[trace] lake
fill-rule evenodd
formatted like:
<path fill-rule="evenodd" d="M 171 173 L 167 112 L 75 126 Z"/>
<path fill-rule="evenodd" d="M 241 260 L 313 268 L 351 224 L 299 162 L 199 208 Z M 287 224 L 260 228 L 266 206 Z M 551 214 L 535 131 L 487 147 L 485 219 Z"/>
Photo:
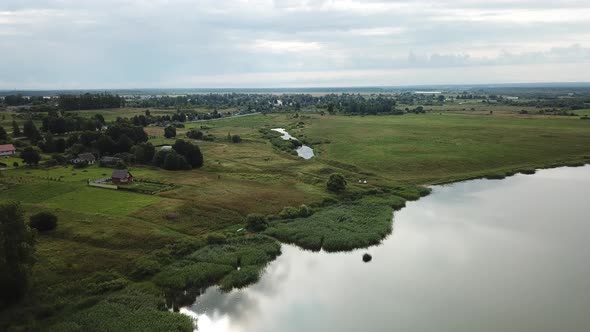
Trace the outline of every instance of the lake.
<path fill-rule="evenodd" d="M 244 289 L 222 294 L 216 287 L 209 288 L 193 305 L 181 310 L 198 318 L 199 332 L 349 331 L 590 331 L 590 221 L 588 217 L 590 190 L 590 166 L 574 168 L 561 168 L 539 171 L 534 175 L 518 175 L 502 180 L 476 180 L 443 186 L 435 186 L 431 195 L 414 202 L 395 214 L 394 231 L 381 245 L 345 253 L 308 252 L 290 245 L 283 245 L 283 254 L 269 265 L 258 283 Z M 366 251 L 374 257 L 370 263 L 363 263 L 362 256 Z"/>

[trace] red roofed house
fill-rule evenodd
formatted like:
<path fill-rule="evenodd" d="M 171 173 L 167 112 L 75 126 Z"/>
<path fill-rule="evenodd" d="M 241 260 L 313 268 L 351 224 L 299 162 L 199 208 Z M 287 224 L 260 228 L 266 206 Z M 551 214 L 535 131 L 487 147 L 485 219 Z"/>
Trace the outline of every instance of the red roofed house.
<path fill-rule="evenodd" d="M 129 171 L 125 170 L 113 170 L 111 179 L 113 183 L 120 184 L 127 184 L 133 182 L 133 177 Z"/>
<path fill-rule="evenodd" d="M 0 145 L 0 156 L 11 156 L 16 154 L 16 148 L 11 144 L 6 144 L 4 145 Z"/>

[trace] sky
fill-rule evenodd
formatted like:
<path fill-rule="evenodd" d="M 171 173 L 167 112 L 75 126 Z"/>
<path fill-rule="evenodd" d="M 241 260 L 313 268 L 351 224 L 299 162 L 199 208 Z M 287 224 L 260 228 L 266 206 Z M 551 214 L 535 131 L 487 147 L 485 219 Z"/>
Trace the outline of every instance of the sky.
<path fill-rule="evenodd" d="M 440 0 L 436 1 L 330 0 L 0 0 L 0 89 L 221 88 L 378 86 L 534 82 L 590 82 L 590 0 Z"/>

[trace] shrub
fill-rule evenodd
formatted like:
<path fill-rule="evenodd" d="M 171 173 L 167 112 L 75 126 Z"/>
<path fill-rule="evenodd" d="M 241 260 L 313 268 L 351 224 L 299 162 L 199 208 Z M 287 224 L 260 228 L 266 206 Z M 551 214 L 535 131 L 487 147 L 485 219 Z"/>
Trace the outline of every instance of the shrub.
<path fill-rule="evenodd" d="M 267 228 L 268 224 L 265 216 L 261 214 L 253 213 L 255 214 L 248 214 L 246 218 L 246 227 L 248 230 L 257 232 L 265 230 Z"/>
<path fill-rule="evenodd" d="M 347 183 L 345 179 L 341 174 L 335 173 L 330 175 L 328 180 L 326 184 L 328 190 L 334 192 L 340 192 L 345 190 L 347 185 Z"/>
<path fill-rule="evenodd" d="M 308 206 L 303 204 L 299 208 L 299 217 L 307 217 L 313 214 L 313 210 L 309 207 Z"/>
<path fill-rule="evenodd" d="M 186 133 L 188 138 L 199 140 L 202 140 L 204 137 L 204 133 L 199 130 L 193 129 Z"/>
<path fill-rule="evenodd" d="M 153 259 L 146 257 L 141 257 L 136 262 L 134 271 L 132 273 L 133 277 L 140 278 L 148 277 L 160 272 L 161 268 L 160 263 Z"/>
<path fill-rule="evenodd" d="M 226 236 L 222 234 L 218 233 L 212 233 L 207 236 L 206 240 L 208 245 L 220 244 L 224 244 L 226 241 Z"/>
<path fill-rule="evenodd" d="M 370 262 L 372 260 L 372 256 L 370 254 L 366 253 L 362 255 L 363 262 L 367 263 L 365 262 Z"/>
<path fill-rule="evenodd" d="M 13 164 L 13 167 L 19 167 L 19 163 L 15 161 Z"/>
<path fill-rule="evenodd" d="M 281 212 L 279 213 L 279 217 L 283 219 L 292 219 L 302 217 L 307 217 L 313 214 L 313 210 L 307 206 L 306 205 L 302 205 L 298 208 L 294 207 L 287 207 L 283 208 Z"/>
<path fill-rule="evenodd" d="M 240 136 L 238 135 L 235 135 L 231 136 L 231 141 L 234 143 L 240 143 L 242 140 Z"/>
<path fill-rule="evenodd" d="M 299 215 L 299 209 L 290 206 L 288 207 L 283 208 L 279 214 L 280 218 L 285 219 L 293 219 L 298 217 Z"/>
<path fill-rule="evenodd" d="M 49 212 L 41 212 L 31 216 L 29 224 L 31 228 L 35 229 L 41 232 L 49 231 L 55 229 L 57 226 L 57 216 Z"/>

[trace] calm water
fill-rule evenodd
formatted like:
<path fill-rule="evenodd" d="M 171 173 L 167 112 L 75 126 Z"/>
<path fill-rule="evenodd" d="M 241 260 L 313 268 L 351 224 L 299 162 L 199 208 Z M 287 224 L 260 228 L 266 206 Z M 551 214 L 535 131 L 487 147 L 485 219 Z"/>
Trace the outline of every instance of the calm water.
<path fill-rule="evenodd" d="M 296 149 L 296 151 L 299 157 L 306 159 L 310 159 L 314 156 L 314 152 L 312 148 L 306 145 L 302 145 Z M 281 128 L 276 128 L 271 130 L 278 132 L 282 134 L 281 138 L 284 140 L 289 140 L 291 139 L 296 140 L 298 139 L 294 137 L 289 134 L 285 129 Z"/>
<path fill-rule="evenodd" d="M 284 244 L 282 255 L 268 266 L 259 283 L 245 289 L 225 294 L 213 287 L 195 301 L 195 305 L 182 310 L 198 316 L 198 328 L 200 332 L 355 331 L 590 331 L 590 199 L 590 166 L 576 168 L 564 168 L 540 171 L 535 175 L 518 175 L 501 181 L 479 180 L 434 188 L 433 194 L 416 202 L 412 202 L 404 209 L 396 213 L 393 233 L 382 245 L 363 250 L 334 254 L 307 252 Z M 363 252 L 370 252 L 374 259 L 369 263 L 362 263 Z"/>

